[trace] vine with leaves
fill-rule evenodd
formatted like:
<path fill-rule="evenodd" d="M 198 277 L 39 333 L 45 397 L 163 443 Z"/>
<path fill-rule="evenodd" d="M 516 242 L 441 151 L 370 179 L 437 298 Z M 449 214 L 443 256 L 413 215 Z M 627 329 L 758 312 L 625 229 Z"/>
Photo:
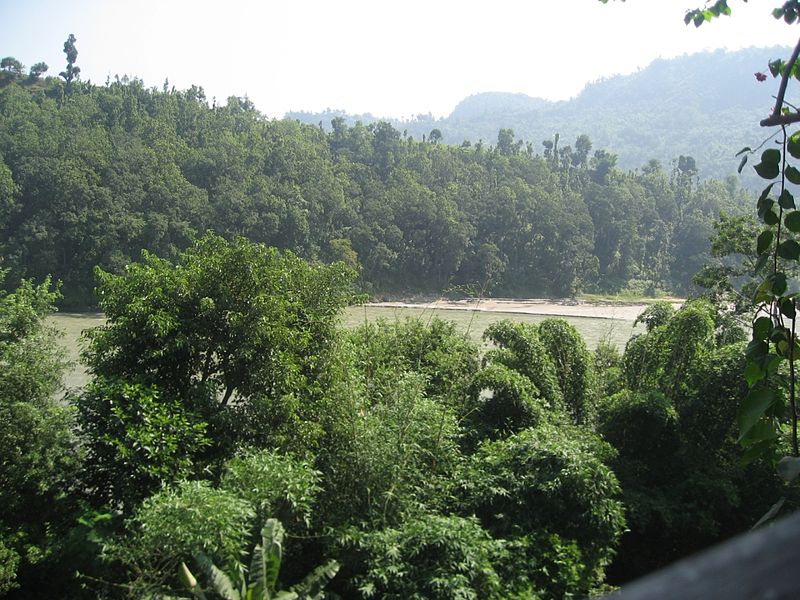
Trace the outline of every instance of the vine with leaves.
<path fill-rule="evenodd" d="M 752 338 L 746 349 L 746 365 L 744 374 L 750 390 L 738 409 L 739 441 L 745 449 L 744 461 L 768 455 L 776 462 L 778 473 L 787 483 L 800 476 L 800 451 L 798 444 L 797 361 L 800 357 L 800 347 L 797 336 L 798 299 L 800 295 L 800 281 L 795 276 L 800 255 L 800 213 L 790 186 L 800 184 L 800 170 L 790 161 L 800 159 L 800 130 L 790 133 L 787 127 L 800 121 L 800 111 L 785 99 L 791 79 L 800 79 L 798 68 L 799 40 L 789 59 L 771 61 L 768 66 L 772 76 L 780 81 L 772 113 L 760 122 L 761 126 L 781 128 L 755 150 L 744 148 L 738 153 L 743 156 L 739 166 L 740 172 L 750 156 L 770 141 L 777 146 L 764 149 L 754 169 L 761 179 L 769 181 L 757 200 L 758 219 L 765 225 L 756 240 L 757 260 L 753 274 L 759 279 L 753 298 L 756 308 L 752 324 Z M 773 10 L 773 16 L 791 25 L 800 19 L 800 2 L 793 0 Z M 773 514 L 781 507 L 782 499 L 773 508 Z M 765 80 L 764 74 L 756 73 L 758 80 Z"/>
<path fill-rule="evenodd" d="M 771 114 L 759 122 L 762 127 L 780 127 L 755 148 L 745 147 L 736 156 L 742 156 L 739 166 L 740 173 L 750 157 L 761 151 L 760 160 L 753 166 L 758 175 L 769 182 L 757 200 L 758 217 L 763 226 L 756 240 L 758 258 L 753 274 L 758 280 L 753 299 L 755 313 L 752 322 L 752 338 L 746 349 L 746 364 L 744 375 L 750 389 L 738 408 L 739 443 L 744 447 L 743 461 L 747 462 L 762 457 L 769 457 L 775 462 L 779 475 L 788 483 L 800 476 L 800 444 L 798 437 L 797 362 L 800 358 L 800 346 L 797 335 L 798 304 L 800 297 L 800 213 L 790 186 L 800 184 L 800 169 L 790 162 L 800 160 L 800 130 L 788 132 L 789 125 L 800 123 L 800 109 L 786 100 L 790 80 L 800 80 L 800 39 L 788 60 L 777 59 L 769 62 L 769 71 L 780 83 Z M 715 0 L 700 8 L 687 11 L 683 22 L 699 27 L 715 18 L 732 15 L 728 0 Z M 788 0 L 772 10 L 772 16 L 790 25 L 800 22 L 800 0 Z M 762 522 L 777 513 L 783 502 L 783 498 L 763 517 Z M 759 81 L 767 80 L 766 74 L 758 72 L 754 74 Z"/>

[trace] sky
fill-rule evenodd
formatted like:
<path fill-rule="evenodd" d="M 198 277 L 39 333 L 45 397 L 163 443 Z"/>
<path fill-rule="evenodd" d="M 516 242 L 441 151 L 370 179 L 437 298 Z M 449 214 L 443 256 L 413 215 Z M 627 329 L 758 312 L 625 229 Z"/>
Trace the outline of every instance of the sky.
<path fill-rule="evenodd" d="M 70 33 L 75 34 L 82 79 L 101 84 L 117 75 L 141 78 L 147 86 L 161 87 L 166 79 L 178 89 L 202 85 L 208 98 L 222 103 L 230 96 L 247 96 L 264 115 L 280 118 L 288 111 L 320 111 L 329 108 L 384 117 L 409 118 L 419 114 L 448 115 L 463 98 L 476 93 L 492 91 L 520 93 L 557 101 L 573 97 L 592 81 L 642 69 L 655 59 L 719 48 L 734 49 L 752 46 L 795 45 L 798 28 L 776 21 L 769 12 L 780 0 L 729 0 L 734 14 L 696 28 L 682 23 L 686 9 L 702 7 L 703 0 L 630 0 L 603 4 L 596 0 L 202 0 L 0 0 L 0 57 L 13 56 L 28 66 L 44 60 L 54 76 L 67 65 L 62 45 Z"/>

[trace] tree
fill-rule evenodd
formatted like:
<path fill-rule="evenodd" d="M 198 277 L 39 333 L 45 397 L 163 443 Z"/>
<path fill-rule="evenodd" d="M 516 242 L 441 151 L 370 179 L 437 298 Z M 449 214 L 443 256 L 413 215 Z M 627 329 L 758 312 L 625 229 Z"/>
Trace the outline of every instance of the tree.
<path fill-rule="evenodd" d="M 585 342 L 577 330 L 563 319 L 546 319 L 538 326 L 538 335 L 548 352 L 553 362 L 566 409 L 575 423 L 579 425 L 589 426 L 593 425 L 597 391 L 595 377 L 593 356 L 587 347 Z"/>
<path fill-rule="evenodd" d="M 483 442 L 476 453 L 470 457 L 466 470 L 460 480 L 461 508 L 479 519 L 481 524 L 493 537 L 507 540 L 512 546 L 510 550 L 511 562 L 508 566 L 511 581 L 516 581 L 521 597 L 544 597 L 562 598 L 572 594 L 584 595 L 603 579 L 603 569 L 614 554 L 614 548 L 625 527 L 624 510 L 619 498 L 620 490 L 616 477 L 604 463 L 614 454 L 610 447 L 591 432 L 565 424 L 544 423 L 501 440 Z"/>
<path fill-rule="evenodd" d="M 98 270 L 100 304 L 107 317 L 107 324 L 88 333 L 87 365 L 101 384 L 87 391 L 77 405 L 99 452 L 111 451 L 107 465 L 125 463 L 127 450 L 136 446 L 142 472 L 154 483 L 151 470 L 157 463 L 172 470 L 163 481 L 182 475 L 182 460 L 198 461 L 198 448 L 179 441 L 187 436 L 214 441 L 197 465 L 201 468 L 229 457 L 241 443 L 278 446 L 297 444 L 297 451 L 314 446 L 318 429 L 314 408 L 328 386 L 338 317 L 341 308 L 354 298 L 351 285 L 354 274 L 341 264 L 313 267 L 298 257 L 240 239 L 230 242 L 209 233 L 172 263 L 144 252 L 142 262 L 131 264 L 122 276 Z M 156 446 L 159 459 L 147 458 L 145 439 L 162 434 L 172 433 Z M 115 415 L 120 420 L 96 419 L 92 415 Z M 106 440 L 114 440 L 115 448 L 109 448 Z"/>
<path fill-rule="evenodd" d="M 65 70 L 59 73 L 60 77 L 64 78 L 68 88 L 70 88 L 74 80 L 78 79 L 81 71 L 80 67 L 75 66 L 78 54 L 77 48 L 74 46 L 77 39 L 74 34 L 70 34 L 68 38 L 65 42 L 63 51 L 67 58 L 67 66 Z"/>
<path fill-rule="evenodd" d="M 200 415 L 187 409 L 180 398 L 161 393 L 156 386 L 97 377 L 76 400 L 81 437 L 86 451 L 86 461 L 83 476 L 84 482 L 98 504 L 110 504 L 115 509 L 129 513 L 143 500 L 163 485 L 167 485 L 202 472 L 196 464 L 203 451 L 212 443 L 205 434 L 208 427 Z"/>
<path fill-rule="evenodd" d="M 529 379 L 538 391 L 546 408 L 553 410 L 563 409 L 563 394 L 560 388 L 557 373 L 551 357 L 541 339 L 535 326 L 503 320 L 492 324 L 484 331 L 484 339 L 492 342 L 498 347 L 486 352 L 486 363 L 498 363 L 516 371 Z"/>
<path fill-rule="evenodd" d="M 586 169 L 588 165 L 588 157 L 592 147 L 591 141 L 588 135 L 582 134 L 576 139 L 575 146 L 575 151 L 572 156 L 572 165 L 578 167 Z"/>
<path fill-rule="evenodd" d="M 315 360 L 329 348 L 339 311 L 354 297 L 350 288 L 353 274 L 341 264 L 313 267 L 288 252 L 281 255 L 274 249 L 250 243 L 242 238 L 230 242 L 209 233 L 183 254 L 176 265 L 143 252 L 143 262 L 130 265 L 123 276 L 98 270 L 100 304 L 107 317 L 108 324 L 89 333 L 88 364 L 95 375 L 137 378 L 182 395 L 197 385 L 209 385 L 220 391 L 220 405 L 227 406 L 235 392 L 243 398 L 260 393 L 277 394 L 289 392 L 290 380 L 310 377 L 320 366 Z"/>
<path fill-rule="evenodd" d="M 29 74 L 29 78 L 33 80 L 37 79 L 46 72 L 48 71 L 49 67 L 45 62 L 39 62 L 30 67 Z"/>
<path fill-rule="evenodd" d="M 608 178 L 616 166 L 618 156 L 605 150 L 596 150 L 590 162 L 593 180 L 602 184 L 607 183 Z"/>
<path fill-rule="evenodd" d="M 795 361 L 800 355 L 800 348 L 795 331 L 796 325 L 798 292 L 791 286 L 786 274 L 800 259 L 800 244 L 796 238 L 800 230 L 800 214 L 787 183 L 800 183 L 800 170 L 790 163 L 790 159 L 800 159 L 800 132 L 789 133 L 786 127 L 800 121 L 800 110 L 785 100 L 789 82 L 799 73 L 800 41 L 788 60 L 776 59 L 768 64 L 773 77 L 781 79 L 771 115 L 760 122 L 763 127 L 782 127 L 754 149 L 745 146 L 737 155 L 742 155 L 739 171 L 743 169 L 749 157 L 759 151 L 770 138 L 778 136 L 779 148 L 770 147 L 761 151 L 759 163 L 753 167 L 760 178 L 770 181 L 757 201 L 758 218 L 765 226 L 756 239 L 758 258 L 754 274 L 759 278 L 753 298 L 757 317 L 753 319 L 752 340 L 746 351 L 748 362 L 745 373 L 750 390 L 741 404 L 737 419 L 740 430 L 740 440 L 749 459 L 770 453 L 776 461 L 782 452 L 783 424 L 788 421 L 790 456 L 784 456 L 778 463 L 779 472 L 790 482 L 800 474 L 800 443 L 798 439 L 798 409 Z M 733 13 L 727 0 L 718 0 L 704 8 L 687 11 L 684 21 L 698 27 L 716 18 Z M 790 25 L 800 19 L 800 1 L 789 0 L 772 10 L 772 15 Z M 767 77 L 762 73 L 756 73 L 757 79 L 764 81 Z"/>
<path fill-rule="evenodd" d="M 501 598 L 501 582 L 494 566 L 504 551 L 503 543 L 492 538 L 473 517 L 449 516 L 422 514 L 407 519 L 396 527 L 356 534 L 350 543 L 352 559 L 358 566 L 353 591 L 363 598 L 411 599 L 416 600 L 443 600 L 453 598 Z"/>
<path fill-rule="evenodd" d="M 470 387 L 464 411 L 468 435 L 476 439 L 505 437 L 522 429 L 535 426 L 543 420 L 546 409 L 537 388 L 530 379 L 501 363 L 487 365 L 474 376 Z"/>
<path fill-rule="evenodd" d="M 268 451 L 249 451 L 240 454 L 225 464 L 222 480 L 217 487 L 206 481 L 182 481 L 155 492 L 140 505 L 129 520 L 126 534 L 108 540 L 108 559 L 117 566 L 116 575 L 133 596 L 180 588 L 182 581 L 198 598 L 203 591 L 223 593 L 214 587 L 225 580 L 238 592 L 249 583 L 257 584 L 264 567 L 270 570 L 271 580 L 267 588 L 274 592 L 281 560 L 286 568 L 281 570 L 281 581 L 299 581 L 292 588 L 304 599 L 303 593 L 311 594 L 312 583 L 320 584 L 333 576 L 338 568 L 331 561 L 301 581 L 306 573 L 302 566 L 308 563 L 297 550 L 310 522 L 312 506 L 319 491 L 319 474 L 306 463 L 291 456 Z M 262 550 L 275 547 L 263 542 L 265 537 L 272 537 L 280 548 L 267 564 L 261 561 L 264 557 L 250 540 L 255 536 Z M 186 565 L 197 563 L 208 584 L 207 589 L 187 583 L 195 579 Z M 288 520 L 289 535 L 284 545 L 282 523 L 267 514 L 280 514 Z M 242 564 L 243 550 L 254 545 L 257 549 L 251 553 L 252 562 L 248 565 Z M 320 570 L 328 574 L 319 580 Z M 225 575 L 217 579 L 215 572 Z"/>
<path fill-rule="evenodd" d="M 73 433 L 72 413 L 57 397 L 66 363 L 54 329 L 44 322 L 58 296 L 57 287 L 46 280 L 38 285 L 24 280 L 13 292 L 0 291 L 0 457 L 0 552 L 5 567 L 0 571 L 0 594 L 19 585 L 29 593 L 36 591 L 44 596 L 55 589 L 68 589 L 72 573 L 59 572 L 59 561 L 66 559 L 61 554 L 61 544 L 70 524 L 70 517 L 76 508 L 72 494 L 81 457 Z M 0 285 L 8 272 L 0 269 Z"/>
<path fill-rule="evenodd" d="M 497 149 L 501 154 L 510 155 L 514 153 L 518 148 L 514 143 L 514 133 L 512 129 L 507 129 L 501 128 L 498 133 Z"/>
<path fill-rule="evenodd" d="M 0 62 L 0 69 L 15 76 L 20 77 L 23 75 L 25 67 L 21 62 L 13 57 L 9 56 L 3 58 Z"/>

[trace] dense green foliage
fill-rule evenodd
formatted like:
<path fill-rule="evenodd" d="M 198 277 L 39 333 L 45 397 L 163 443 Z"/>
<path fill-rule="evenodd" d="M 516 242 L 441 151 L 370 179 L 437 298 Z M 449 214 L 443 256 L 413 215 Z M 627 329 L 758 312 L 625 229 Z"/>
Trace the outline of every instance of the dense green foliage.
<path fill-rule="evenodd" d="M 748 48 L 735 51 L 718 50 L 656 60 L 635 73 L 614 76 L 589 83 L 575 98 L 555 102 L 519 94 L 496 92 L 477 93 L 462 100 L 449 115 L 438 119 L 430 115 L 419 115 L 410 120 L 389 120 L 394 127 L 420 139 L 425 135 L 431 141 L 435 141 L 434 130 L 439 132 L 439 141 L 459 145 L 463 140 L 492 142 L 501 128 L 511 129 L 522 139 L 541 150 L 543 141 L 553 147 L 555 132 L 562 134 L 555 144 L 566 157 L 580 146 L 574 141 L 587 132 L 600 148 L 612 148 L 619 156 L 618 166 L 625 170 L 641 167 L 643 157 L 656 159 L 667 165 L 686 153 L 696 158 L 703 178 L 722 178 L 735 174 L 736 164 L 734 153 L 742 146 L 760 138 L 758 120 L 764 116 L 768 93 L 753 77 L 754 72 L 765 69 L 768 61 L 788 53 L 786 47 Z M 368 124 L 379 120 L 371 115 L 349 115 L 341 111 L 329 110 L 319 113 L 290 112 L 287 117 L 315 125 L 321 122 L 327 128 L 332 118 L 344 118 L 349 125 L 359 121 Z M 747 177 L 748 187 L 755 187 L 756 177 Z M 678 8 L 675 19 L 682 17 Z"/>
<path fill-rule="evenodd" d="M 70 576 L 69 566 L 60 562 L 68 551 L 65 536 L 68 521 L 77 509 L 76 479 L 81 457 L 75 438 L 72 411 L 54 398 L 60 387 L 65 361 L 57 342 L 57 332 L 42 321 L 59 295 L 47 279 L 39 286 L 25 280 L 13 293 L 0 293 L 0 457 L 0 589 L 0 593 L 37 584 L 44 593 L 58 590 L 58 582 Z M 0 280 L 7 274 L 0 270 Z"/>
<path fill-rule="evenodd" d="M 680 307 L 655 303 L 637 321 L 646 327 L 622 352 L 603 343 L 593 355 L 573 327 L 555 318 L 533 326 L 501 320 L 485 330 L 486 348 L 479 348 L 442 321 L 377 322 L 346 333 L 337 326 L 342 307 L 361 298 L 354 290 L 438 290 L 455 283 L 510 293 L 572 293 L 582 287 L 639 289 L 688 285 L 717 212 L 737 206 L 739 190 L 713 182 L 699 184 L 694 159 L 681 155 L 671 176 L 652 163 L 634 174 L 616 170 L 616 157 L 579 137 L 573 151 L 551 143 L 540 158 L 502 129 L 495 148 L 418 143 L 384 123 L 348 127 L 336 120 L 331 130 L 265 120 L 243 99 L 208 108 L 200 90 L 159 92 L 125 80 L 99 87 L 79 82 L 74 35 L 69 37 L 64 82 L 22 83 L 22 66 L 6 60 L 0 91 L 0 247 L 11 277 L 39 275 L 43 284 L 10 279 L 0 300 L 0 595 L 16 598 L 373 598 L 571 598 L 589 596 L 751 526 L 779 494 L 782 481 L 757 451 L 740 460 L 740 437 L 753 447 L 779 438 L 781 404 L 768 386 L 785 375 L 775 355 L 794 367 L 794 346 L 774 313 L 756 322 L 746 357 L 726 307 L 698 298 Z M 96 293 L 107 323 L 87 333 L 83 357 L 93 381 L 59 400 L 63 360 L 43 319 L 59 296 L 45 273 L 63 276 L 72 303 L 87 303 L 96 264 Z M 793 319 L 794 302 L 774 271 L 755 297 Z M 760 236 L 756 254 L 794 260 L 797 249 L 771 228 Z M 745 247 L 734 240 L 746 223 L 733 215 L 719 222 L 715 250 Z M 800 178 L 766 152 L 756 170 Z M 768 190 L 761 199 L 762 218 L 770 228 L 780 223 Z M 792 216 L 787 191 L 777 204 Z M 730 287 L 708 294 L 718 303 Z"/>
<path fill-rule="evenodd" d="M 653 160 L 634 172 L 621 172 L 611 151 L 593 150 L 589 136 L 576 134 L 575 147 L 545 148 L 543 156 L 516 138 L 510 129 L 501 129 L 494 147 L 482 143 L 453 146 L 416 140 L 384 122 L 350 126 L 335 118 L 330 131 L 292 121 L 268 121 L 245 99 L 233 98 L 210 107 L 200 87 L 182 91 L 146 89 L 139 80 L 115 80 L 104 86 L 44 79 L 31 86 L 13 78 L 0 84 L 0 252 L 14 282 L 20 277 L 42 278 L 48 274 L 63 281 L 64 306 L 93 306 L 94 265 L 118 275 L 145 250 L 170 261 L 210 228 L 228 240 L 240 235 L 318 262 L 341 260 L 360 271 L 360 286 L 367 292 L 439 292 L 452 287 L 486 293 L 522 296 L 569 295 L 581 290 L 652 292 L 658 289 L 686 290 L 702 260 L 713 223 L 720 211 L 737 212 L 743 204 L 743 193 L 735 182 L 698 181 L 695 160 L 685 157 L 666 170 Z"/>
<path fill-rule="evenodd" d="M 657 303 L 640 318 L 647 328 L 622 353 L 602 344 L 593 356 L 573 327 L 551 318 L 536 326 L 500 321 L 486 330 L 490 348 L 481 350 L 439 319 L 370 323 L 348 333 L 337 328 L 337 313 L 353 296 L 352 275 L 342 264 L 315 267 L 286 252 L 208 234 L 170 262 L 147 253 L 118 276 L 98 269 L 100 301 L 108 316 L 107 324 L 89 333 L 85 356 L 94 380 L 70 398 L 78 414 L 53 401 L 61 363 L 40 320 L 56 296 L 48 287 L 26 284 L 1 298 L 9 405 L 2 449 L 19 448 L 19 460 L 1 475 L 10 494 L 2 512 L 2 583 L 10 597 L 46 597 L 51 588 L 32 583 L 40 572 L 66 597 L 246 597 L 249 589 L 262 598 L 294 593 L 301 598 L 327 593 L 354 598 L 578 598 L 632 577 L 750 526 L 774 499 L 781 485 L 768 463 L 739 464 L 733 415 L 747 385 L 741 375 L 741 345 L 725 346 L 717 334 L 717 310 L 706 300 L 691 301 L 677 311 Z"/>

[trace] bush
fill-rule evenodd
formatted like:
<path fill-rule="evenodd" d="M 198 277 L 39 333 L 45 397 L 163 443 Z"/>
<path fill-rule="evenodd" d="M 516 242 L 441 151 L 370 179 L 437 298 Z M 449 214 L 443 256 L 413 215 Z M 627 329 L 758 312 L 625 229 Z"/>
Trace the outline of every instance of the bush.
<path fill-rule="evenodd" d="M 351 591 L 364 598 L 405 599 L 413 600 L 478 599 L 501 598 L 500 580 L 492 563 L 503 553 L 503 544 L 492 539 L 475 518 L 467 518 L 434 514 L 422 514 L 404 521 L 396 527 L 367 532 L 352 532 L 346 543 L 353 571 L 351 584 L 357 589 Z"/>
<path fill-rule="evenodd" d="M 540 538 L 558 535 L 560 545 L 575 545 L 580 559 L 559 568 L 580 570 L 580 578 L 571 593 L 586 593 L 603 579 L 603 569 L 614 554 L 614 549 L 625 526 L 625 522 L 617 479 L 604 462 L 612 457 L 613 450 L 593 434 L 567 425 L 542 424 L 535 429 L 527 429 L 504 440 L 484 442 L 469 462 L 461 479 L 462 512 L 475 514 L 493 537 L 513 540 L 527 536 Z M 520 566 L 521 571 L 532 573 L 547 561 L 548 547 L 541 547 L 542 554 L 535 554 L 537 548 L 532 544 L 530 562 Z"/>
<path fill-rule="evenodd" d="M 414 372 L 422 375 L 426 378 L 425 395 L 432 398 L 444 398 L 454 402 L 462 395 L 472 375 L 478 369 L 478 350 L 474 343 L 464 336 L 457 333 L 455 323 L 434 317 L 426 324 L 420 319 L 408 318 L 403 321 L 388 322 L 384 320 L 363 324 L 349 334 L 355 354 L 355 365 L 366 378 L 370 395 L 375 396 L 386 394 L 400 375 L 405 372 Z"/>
<path fill-rule="evenodd" d="M 484 339 L 493 342 L 498 348 L 487 351 L 485 358 L 486 364 L 499 363 L 520 373 L 532 381 L 539 391 L 543 399 L 550 408 L 555 409 L 563 408 L 563 395 L 560 388 L 557 373 L 549 353 L 539 337 L 536 326 L 504 320 L 492 324 L 484 331 Z"/>
<path fill-rule="evenodd" d="M 445 405 L 423 397 L 424 380 L 420 375 L 407 374 L 396 381 L 391 395 L 372 405 L 363 400 L 352 407 L 348 419 L 341 418 L 319 458 L 327 492 L 321 499 L 327 524 L 333 527 L 356 522 L 382 526 L 395 523 L 408 510 L 423 507 L 433 510 L 446 498 L 453 483 L 452 474 L 461 460 L 458 442 L 460 431 L 455 417 Z"/>
<path fill-rule="evenodd" d="M 585 342 L 577 330 L 563 319 L 546 319 L 538 325 L 538 335 L 547 350 L 554 365 L 560 389 L 563 396 L 565 407 L 573 422 L 580 425 L 591 425 L 594 421 L 595 406 L 597 393 L 593 357 Z"/>
<path fill-rule="evenodd" d="M 0 291 L 0 556 L 0 589 L 21 588 L 20 595 L 28 598 L 49 597 L 58 592 L 75 593 L 74 566 L 63 553 L 62 541 L 71 526 L 77 506 L 74 495 L 81 456 L 73 431 L 73 412 L 55 397 L 61 389 L 61 379 L 66 363 L 54 329 L 46 324 L 45 318 L 52 310 L 59 293 L 48 279 L 37 285 L 25 280 L 12 292 Z M 0 286 L 7 272 L 0 269 Z"/>
<path fill-rule="evenodd" d="M 595 370 L 598 380 L 598 392 L 599 398 L 610 396 L 620 391 L 624 385 L 622 367 L 622 357 L 617 347 L 606 340 L 601 340 L 595 349 L 594 358 Z"/>
<path fill-rule="evenodd" d="M 249 502 L 226 490 L 214 489 L 209 482 L 182 482 L 178 486 L 165 489 L 145 500 L 128 524 L 130 534 L 124 538 L 110 541 L 106 553 L 109 560 L 119 563 L 127 570 L 133 595 L 139 598 L 166 588 L 181 589 L 177 578 L 181 562 L 190 563 L 196 553 L 203 552 L 219 565 L 238 562 L 241 550 L 249 541 L 255 521 L 255 512 Z"/>
<path fill-rule="evenodd" d="M 468 436 L 477 439 L 502 437 L 539 423 L 543 417 L 545 411 L 538 389 L 528 378 L 501 364 L 490 364 L 475 375 L 468 391 L 467 400 L 464 410 L 464 421 Z"/>
<path fill-rule="evenodd" d="M 294 526 L 309 527 L 314 501 L 320 490 L 320 472 L 313 469 L 309 463 L 290 456 L 267 450 L 249 450 L 228 461 L 220 484 L 222 488 L 249 502 L 255 510 L 259 522 L 264 522 L 269 518 L 276 518 L 290 529 Z"/>
<path fill-rule="evenodd" d="M 608 398 L 602 403 L 598 417 L 598 430 L 619 453 L 612 463 L 615 471 L 624 483 L 635 481 L 637 485 L 646 486 L 660 483 L 671 478 L 677 469 L 676 456 L 681 448 L 678 418 L 674 405 L 658 391 L 642 393 L 625 390 Z"/>
<path fill-rule="evenodd" d="M 195 457 L 211 444 L 206 434 L 207 425 L 197 415 L 192 413 L 178 400 L 154 386 L 100 378 L 96 378 L 76 400 L 81 434 L 87 454 L 85 482 L 98 504 L 109 503 L 129 513 L 144 499 L 164 484 L 172 484 L 193 474 L 195 470 Z"/>

